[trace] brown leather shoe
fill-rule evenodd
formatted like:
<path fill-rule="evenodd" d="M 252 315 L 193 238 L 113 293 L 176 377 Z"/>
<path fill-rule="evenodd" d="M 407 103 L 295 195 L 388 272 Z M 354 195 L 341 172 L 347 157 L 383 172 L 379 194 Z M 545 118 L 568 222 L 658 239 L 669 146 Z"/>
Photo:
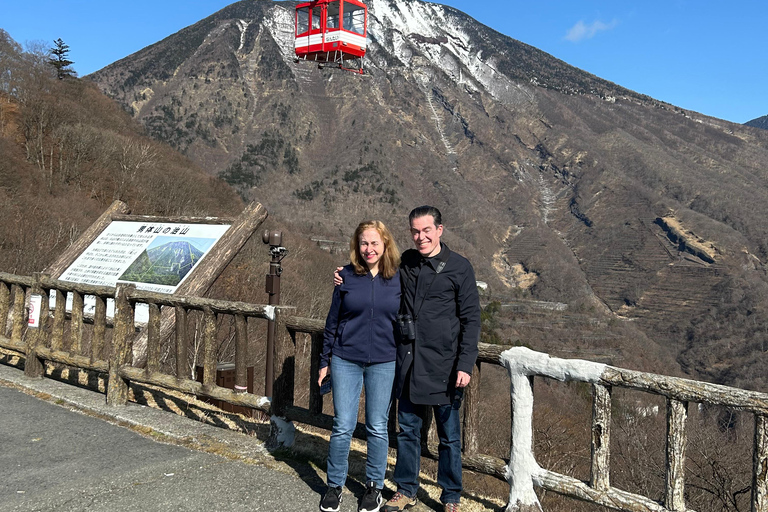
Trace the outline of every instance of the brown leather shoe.
<path fill-rule="evenodd" d="M 409 497 L 399 492 L 396 492 L 391 499 L 384 504 L 380 510 L 383 512 L 398 512 L 414 506 L 418 501 L 416 497 Z"/>

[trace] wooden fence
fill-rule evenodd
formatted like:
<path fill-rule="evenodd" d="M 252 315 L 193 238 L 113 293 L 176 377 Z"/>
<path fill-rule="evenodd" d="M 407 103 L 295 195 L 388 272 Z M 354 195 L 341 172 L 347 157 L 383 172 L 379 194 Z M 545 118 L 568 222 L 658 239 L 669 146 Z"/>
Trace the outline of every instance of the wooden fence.
<path fill-rule="evenodd" d="M 685 501 L 685 463 L 687 407 L 690 402 L 711 404 L 751 412 L 755 419 L 751 511 L 768 512 L 768 394 L 624 369 L 577 359 L 559 359 L 520 347 L 481 344 L 475 373 L 465 394 L 463 434 L 463 467 L 510 482 L 510 495 L 507 511 L 541 511 L 534 488 L 546 489 L 568 497 L 627 512 L 688 511 Z M 141 292 L 132 287 L 96 287 L 53 280 L 42 275 L 27 277 L 0 273 L 0 347 L 25 355 L 25 375 L 43 377 L 43 360 L 109 374 L 107 402 L 116 406 L 127 404 L 129 382 L 147 383 L 198 396 L 214 398 L 235 405 L 254 408 L 288 420 L 330 429 L 333 417 L 322 413 L 323 401 L 315 379 L 322 342 L 323 321 L 289 315 L 287 310 L 261 305 Z M 667 397 L 666 490 L 662 503 L 610 486 L 611 394 L 613 387 L 625 387 Z M 533 453 L 533 380 L 537 376 L 566 381 L 586 382 L 592 385 L 591 478 L 586 482 L 539 467 Z M 478 393 L 483 364 L 500 365 L 508 370 L 511 385 L 512 425 L 509 460 L 478 453 Z M 246 326 L 247 318 L 270 319 L 276 322 L 273 398 L 246 393 L 246 362 L 249 343 Z M 232 315 L 235 326 L 236 391 L 215 385 L 217 315 Z M 188 378 L 182 363 L 187 360 L 186 315 L 191 311 L 203 312 L 203 383 Z M 160 324 L 161 308 L 173 309 L 177 325 L 172 340 L 175 348 L 177 365 L 175 375 L 160 371 Z M 147 363 L 145 368 L 132 367 L 130 342 L 135 333 L 134 310 L 139 303 L 148 304 L 147 343 Z M 309 382 L 295 382 L 298 335 L 307 334 L 311 342 Z M 30 295 L 42 295 L 41 325 L 38 329 L 27 328 L 26 305 Z M 437 447 L 426 420 L 422 455 L 437 459 Z M 294 404 L 295 390 L 310 389 L 307 408 Z M 88 353 L 83 353 L 83 324 L 92 323 Z M 84 313 L 84 296 L 95 296 L 95 308 L 92 317 Z M 115 298 L 114 323 L 107 316 L 106 300 Z M 73 295 L 71 314 L 63 306 L 67 292 Z M 56 299 L 56 310 L 50 315 L 48 296 L 52 292 Z M 356 436 L 364 437 L 363 425 L 358 425 Z"/>

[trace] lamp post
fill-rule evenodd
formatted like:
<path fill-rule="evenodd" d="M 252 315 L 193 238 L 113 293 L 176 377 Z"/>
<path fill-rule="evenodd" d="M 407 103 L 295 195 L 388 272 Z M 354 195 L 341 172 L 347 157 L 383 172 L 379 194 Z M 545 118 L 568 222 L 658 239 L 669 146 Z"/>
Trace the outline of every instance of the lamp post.
<path fill-rule="evenodd" d="M 282 231 L 270 231 L 268 230 L 263 233 L 262 239 L 264 243 L 269 245 L 269 250 L 271 257 L 269 272 L 266 276 L 266 283 L 265 290 L 268 295 L 268 305 L 273 306 L 279 305 L 280 297 L 280 278 L 282 271 L 281 261 L 287 254 L 287 249 L 282 246 Z M 275 335 L 275 318 L 268 320 L 266 359 L 265 384 L 265 396 L 272 398 L 273 393 L 274 373 Z"/>

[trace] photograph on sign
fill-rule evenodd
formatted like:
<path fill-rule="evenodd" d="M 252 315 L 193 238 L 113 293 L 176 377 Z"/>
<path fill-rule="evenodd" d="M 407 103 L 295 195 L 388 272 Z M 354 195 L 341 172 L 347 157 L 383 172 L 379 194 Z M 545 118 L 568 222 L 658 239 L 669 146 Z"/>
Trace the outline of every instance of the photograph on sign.
<path fill-rule="evenodd" d="M 160 236 L 155 239 L 134 261 L 119 278 L 118 282 L 149 283 L 176 287 L 203 256 L 216 240 L 211 238 L 187 238 Z"/>

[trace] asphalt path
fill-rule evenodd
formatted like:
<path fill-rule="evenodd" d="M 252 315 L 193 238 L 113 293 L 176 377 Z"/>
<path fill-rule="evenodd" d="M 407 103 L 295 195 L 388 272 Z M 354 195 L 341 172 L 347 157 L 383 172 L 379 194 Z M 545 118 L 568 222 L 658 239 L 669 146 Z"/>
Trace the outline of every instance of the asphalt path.
<path fill-rule="evenodd" d="M 97 406 L 104 403 L 104 396 L 71 385 L 49 380 L 27 380 L 21 371 L 0 364 L 0 510 L 25 511 L 259 511 L 318 510 L 323 474 L 305 478 L 259 464 L 258 457 L 266 452 L 260 442 L 240 433 L 230 432 L 169 413 L 133 404 L 121 409 L 120 416 L 112 419 L 134 426 L 138 425 L 129 418 L 136 415 L 150 436 L 105 421 L 102 411 L 92 409 L 83 415 L 84 402 L 92 399 Z M 157 441 L 175 435 L 193 439 L 203 439 L 210 435 L 231 446 L 233 452 L 251 452 L 249 456 L 233 459 L 177 445 Z M 342 511 L 356 511 L 357 499 L 347 490 L 342 505 Z M 179 421 L 184 424 L 180 428 L 168 425 Z M 56 393 L 66 393 L 68 397 L 57 397 Z M 238 436 L 229 443 L 228 435 Z M 242 446 L 255 442 L 255 447 Z"/>
<path fill-rule="evenodd" d="M 0 354 L 0 511 L 118 512 L 123 511 L 316 511 L 325 487 L 325 473 L 317 466 L 327 453 L 327 441 L 312 434 L 297 432 L 297 443 L 304 449 L 281 456 L 269 452 L 264 446 L 268 425 L 250 435 L 205 423 L 166 410 L 130 403 L 123 407 L 108 407 L 104 394 L 54 378 L 28 379 L 19 368 L 5 364 L 9 359 Z M 350 472 L 355 458 L 358 478 L 350 478 L 344 491 L 340 512 L 354 512 L 364 489 L 360 479 L 364 474 L 364 451 L 350 457 Z M 440 489 L 423 483 L 419 504 L 411 511 L 443 510 L 437 499 Z M 464 498 L 462 511 L 499 510 L 485 499 L 469 500 Z M 386 498 L 394 492 L 392 482 L 387 481 Z"/>

